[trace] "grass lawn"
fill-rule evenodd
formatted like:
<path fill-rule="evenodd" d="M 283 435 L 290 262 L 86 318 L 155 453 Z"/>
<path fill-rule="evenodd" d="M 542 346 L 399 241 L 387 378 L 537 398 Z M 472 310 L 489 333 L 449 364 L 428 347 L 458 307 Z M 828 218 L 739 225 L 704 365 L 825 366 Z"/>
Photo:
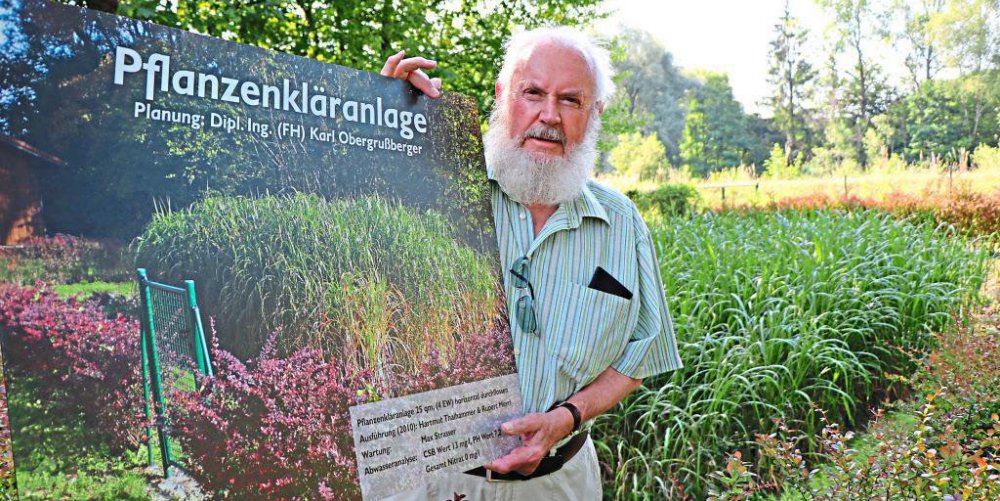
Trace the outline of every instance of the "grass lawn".
<path fill-rule="evenodd" d="M 130 297 L 136 295 L 136 286 L 135 282 L 106 282 L 98 281 L 96 282 L 84 282 L 69 284 L 58 284 L 51 286 L 54 292 L 64 299 L 75 297 L 79 299 L 85 299 L 96 293 L 107 293 Z"/>
<path fill-rule="evenodd" d="M 18 430 L 14 438 L 14 448 L 18 491 L 21 501 L 34 500 L 146 500 L 147 476 L 143 473 L 146 458 L 144 449 L 126 453 L 121 457 L 115 457 L 106 447 L 93 445 L 101 443 L 101 439 L 92 436 L 82 416 L 64 413 L 44 400 L 31 398 L 31 381 L 18 381 L 22 386 L 7 394 L 12 428 Z"/>

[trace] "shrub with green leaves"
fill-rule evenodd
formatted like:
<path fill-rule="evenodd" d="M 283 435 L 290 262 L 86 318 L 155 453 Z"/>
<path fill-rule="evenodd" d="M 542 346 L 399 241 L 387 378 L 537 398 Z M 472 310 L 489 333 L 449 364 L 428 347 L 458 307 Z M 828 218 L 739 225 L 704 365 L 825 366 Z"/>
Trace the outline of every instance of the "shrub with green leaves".
<path fill-rule="evenodd" d="M 835 420 L 849 423 L 863 417 L 863 407 L 884 393 L 889 375 L 913 373 L 914 357 L 927 352 L 933 344 L 932 333 L 952 322 L 951 312 L 973 300 L 985 275 L 987 252 L 969 249 L 967 241 L 949 230 L 907 224 L 877 212 L 785 211 L 770 213 L 706 215 L 689 218 L 668 218 L 652 230 L 684 365 L 679 371 L 652 378 L 624 401 L 617 411 L 598 420 L 595 429 L 601 458 L 615 474 L 604 482 L 614 499 L 662 499 L 705 498 L 712 473 L 723 469 L 726 455 L 738 449 L 747 450 L 756 433 L 773 433 L 776 419 L 799 423 L 812 448 L 823 427 L 815 408 L 826 409 Z"/>
<path fill-rule="evenodd" d="M 684 184 L 664 184 L 652 191 L 645 192 L 631 191 L 626 193 L 643 213 L 653 211 L 663 216 L 685 215 L 693 211 L 700 198 L 698 191 L 692 186 Z"/>
<path fill-rule="evenodd" d="M 406 370 L 421 362 L 431 345 L 447 355 L 461 334 L 487 331 L 496 315 L 497 279 L 492 260 L 458 243 L 446 218 L 434 212 L 420 213 L 375 196 L 330 201 L 316 195 L 297 194 L 288 196 L 206 198 L 185 210 L 160 210 L 135 244 L 138 265 L 148 268 L 153 277 L 173 282 L 195 279 L 204 314 L 215 318 L 221 346 L 244 359 L 256 355 L 271 331 L 279 330 L 279 352 L 288 353 L 299 347 L 321 348 L 346 363 L 381 371 Z M 392 376 L 382 372 L 380 380 Z"/>

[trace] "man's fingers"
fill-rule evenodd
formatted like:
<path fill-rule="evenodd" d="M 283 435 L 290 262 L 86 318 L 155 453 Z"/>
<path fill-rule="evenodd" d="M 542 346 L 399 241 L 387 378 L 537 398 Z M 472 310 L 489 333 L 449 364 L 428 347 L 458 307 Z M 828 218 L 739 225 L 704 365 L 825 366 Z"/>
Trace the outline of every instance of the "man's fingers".
<path fill-rule="evenodd" d="M 405 51 L 400 51 L 387 59 L 385 64 L 380 72 L 380 75 L 388 77 L 392 77 L 398 65 L 405 55 Z"/>
<path fill-rule="evenodd" d="M 435 99 L 440 96 L 440 83 L 435 86 L 433 81 L 436 80 L 429 77 L 422 71 L 418 69 L 410 73 L 407 79 L 412 85 L 429 97 Z M 440 82 L 440 79 L 437 79 Z"/>
<path fill-rule="evenodd" d="M 412 57 L 400 60 L 391 75 L 397 78 L 404 79 L 408 77 L 409 73 L 418 70 L 427 70 L 434 69 L 437 65 L 436 61 L 431 60 L 421 57 Z"/>
<path fill-rule="evenodd" d="M 383 76 L 409 81 L 416 88 L 431 98 L 437 98 L 441 95 L 441 78 L 431 78 L 422 70 L 429 70 L 435 68 L 437 64 L 435 61 L 421 57 L 404 58 L 406 52 L 400 51 L 387 59 L 380 73 Z"/>
<path fill-rule="evenodd" d="M 539 429 L 539 423 L 536 414 L 529 414 L 522 417 L 506 422 L 501 425 L 502 432 L 508 435 L 524 435 L 532 433 Z"/>
<path fill-rule="evenodd" d="M 536 469 L 540 460 L 543 455 L 533 448 L 529 447 L 518 447 L 506 455 L 486 465 L 485 468 L 500 473 L 508 473 L 515 470 L 523 474 L 529 474 Z"/>

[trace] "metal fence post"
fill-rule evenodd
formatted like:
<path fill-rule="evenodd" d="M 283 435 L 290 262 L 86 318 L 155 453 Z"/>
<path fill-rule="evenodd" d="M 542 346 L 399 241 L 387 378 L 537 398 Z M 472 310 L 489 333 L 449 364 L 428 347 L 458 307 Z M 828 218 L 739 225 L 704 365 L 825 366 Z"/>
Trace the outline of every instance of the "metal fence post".
<path fill-rule="evenodd" d="M 195 289 L 195 284 L 193 280 L 186 280 L 185 283 L 191 318 L 193 339 L 192 344 L 195 355 L 196 362 L 201 375 L 211 377 L 213 376 L 204 332 L 202 326 L 199 307 L 198 307 Z"/>
<path fill-rule="evenodd" d="M 165 417 L 166 406 L 162 391 L 162 379 L 158 370 L 150 370 L 155 410 L 156 410 L 158 435 L 161 447 L 161 454 L 164 471 L 164 478 L 169 478 L 169 466 L 171 459 L 170 445 L 165 428 L 166 424 Z M 154 368 L 160 366 L 155 339 L 155 327 L 147 274 L 145 269 L 139 267 L 137 271 L 141 292 L 140 299 L 145 315 L 146 332 L 149 338 L 146 347 L 148 351 L 147 359 Z"/>

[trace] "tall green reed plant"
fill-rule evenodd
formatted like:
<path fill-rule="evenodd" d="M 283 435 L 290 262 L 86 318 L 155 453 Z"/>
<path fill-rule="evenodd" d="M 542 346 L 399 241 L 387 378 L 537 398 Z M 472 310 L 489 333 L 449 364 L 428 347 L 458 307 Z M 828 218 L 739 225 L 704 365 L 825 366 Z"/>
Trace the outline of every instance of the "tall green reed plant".
<path fill-rule="evenodd" d="M 680 370 L 648 380 L 643 387 L 628 397 L 617 411 L 599 420 L 595 430 L 601 457 L 615 473 L 607 496 L 617 499 L 703 498 L 712 472 L 720 470 L 727 453 L 748 447 L 755 434 L 773 432 L 775 418 L 802 423 L 805 437 L 816 437 L 823 427 L 816 409 L 826 409 L 833 418 L 849 422 L 858 418 L 865 405 L 883 395 L 889 374 L 907 374 L 915 370 L 914 357 L 926 352 L 933 342 L 932 332 L 948 327 L 951 312 L 974 300 L 985 275 L 988 253 L 974 250 L 951 229 L 909 225 L 875 212 L 840 213 L 818 211 L 790 212 L 729 214 L 663 219 L 652 228 L 664 283 L 685 366 Z M 816 447 L 812 439 L 802 447 Z"/>
<path fill-rule="evenodd" d="M 439 213 L 418 212 L 377 196 L 332 200 L 309 194 L 282 196 L 207 198 L 184 210 L 160 209 L 135 245 L 138 263 L 165 280 L 196 279 L 205 314 L 215 317 L 221 346 L 243 358 L 255 355 L 271 332 L 280 329 L 279 346 L 283 352 L 303 346 L 318 347 L 357 367 L 368 367 L 387 378 L 385 371 L 404 371 L 418 364 L 433 346 L 446 355 L 462 333 L 485 331 L 496 314 L 497 281 L 492 260 L 457 242 L 447 220 Z"/>

